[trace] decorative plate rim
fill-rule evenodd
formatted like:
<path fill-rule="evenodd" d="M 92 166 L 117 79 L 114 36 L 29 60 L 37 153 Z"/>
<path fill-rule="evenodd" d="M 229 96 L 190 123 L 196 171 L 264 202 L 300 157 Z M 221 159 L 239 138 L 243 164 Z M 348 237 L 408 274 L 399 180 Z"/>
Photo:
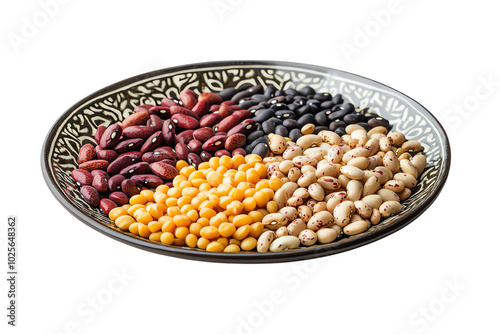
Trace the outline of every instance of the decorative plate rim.
<path fill-rule="evenodd" d="M 447 180 L 451 164 L 451 150 L 448 137 L 443 127 L 433 114 L 418 102 L 407 95 L 387 85 L 366 77 L 349 72 L 322 66 L 295 62 L 255 60 L 235 60 L 231 61 L 216 61 L 187 64 L 152 71 L 130 77 L 107 86 L 92 93 L 74 104 L 55 121 L 48 132 L 43 143 L 41 153 L 41 166 L 44 179 L 49 189 L 63 207 L 79 220 L 94 229 L 114 239 L 137 248 L 164 255 L 193 260 L 224 263 L 271 263 L 303 260 L 341 253 L 379 240 L 405 227 L 426 211 L 439 195 Z M 111 93 L 116 90 L 122 90 L 131 85 L 138 85 L 142 81 L 151 81 L 158 77 L 179 72 L 184 73 L 212 67 L 219 69 L 236 67 L 237 66 L 268 66 L 272 68 L 284 69 L 288 67 L 293 70 L 302 69 L 316 72 L 325 77 L 335 75 L 341 80 L 367 84 L 378 87 L 393 95 L 405 98 L 416 111 L 426 116 L 439 134 L 442 142 L 444 166 L 440 169 L 443 171 L 434 184 L 428 196 L 416 207 L 404 212 L 404 215 L 387 224 L 381 225 L 369 233 L 355 236 L 327 244 L 275 253 L 270 252 L 264 253 L 251 252 L 231 253 L 210 253 L 202 250 L 157 244 L 113 229 L 87 216 L 66 199 L 54 180 L 49 159 L 53 147 L 52 140 L 57 134 L 59 126 L 74 112 L 82 106 L 103 95 Z"/>

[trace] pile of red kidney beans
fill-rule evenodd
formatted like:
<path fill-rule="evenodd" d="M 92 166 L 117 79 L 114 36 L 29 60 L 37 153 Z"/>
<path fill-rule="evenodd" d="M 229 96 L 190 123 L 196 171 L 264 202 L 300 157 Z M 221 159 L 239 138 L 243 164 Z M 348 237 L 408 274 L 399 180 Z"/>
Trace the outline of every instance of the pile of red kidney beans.
<path fill-rule="evenodd" d="M 314 134 L 324 130 L 332 130 L 341 136 L 345 134 L 345 127 L 350 124 L 358 124 L 368 130 L 377 126 L 390 127 L 388 120 L 373 114 L 359 112 L 339 94 L 333 96 L 326 92 L 316 92 L 312 87 L 305 87 L 299 90 L 293 88 L 282 90 L 270 85 L 266 88 L 258 85 L 245 89 L 227 88 L 218 93 L 208 92 L 198 94 L 191 90 L 182 91 L 178 99 L 164 98 L 159 106 L 151 105 L 140 105 L 120 124 L 112 124 L 107 127 L 99 126 L 94 136 L 96 145 L 86 144 L 81 147 L 78 158 L 78 168 L 72 171 L 72 175 L 84 199 L 92 206 L 99 206 L 106 214 L 116 206 L 128 203 L 129 198 L 144 189 L 151 189 L 163 184 L 171 186 L 169 182 L 177 175 L 176 162 L 182 159 L 195 167 L 214 156 L 257 154 L 263 157 L 269 155 L 268 134 L 275 133 L 295 141 L 301 136 L 301 128 L 307 124 L 315 124 Z"/>

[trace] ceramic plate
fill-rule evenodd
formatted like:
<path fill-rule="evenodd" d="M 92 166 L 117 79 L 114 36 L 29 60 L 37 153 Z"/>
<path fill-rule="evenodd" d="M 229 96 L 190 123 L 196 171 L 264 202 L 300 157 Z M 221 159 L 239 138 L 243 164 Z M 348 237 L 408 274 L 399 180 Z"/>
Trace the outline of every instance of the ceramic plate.
<path fill-rule="evenodd" d="M 229 61 L 191 64 L 145 73 L 111 85 L 96 92 L 76 103 L 58 119 L 48 133 L 42 149 L 42 172 L 49 188 L 59 202 L 80 221 L 114 239 L 145 250 L 166 255 L 202 261 L 248 263 L 262 263 L 300 260 L 335 254 L 368 244 L 395 232 L 412 222 L 432 204 L 444 186 L 450 167 L 450 147 L 445 131 L 433 115 L 417 102 L 398 91 L 375 81 L 353 74 L 329 68 L 311 65 L 276 61 Z M 228 87 L 258 85 L 266 86 L 271 84 L 284 89 L 293 87 L 299 89 L 307 85 L 319 91 L 328 91 L 333 95 L 339 93 L 347 100 L 360 109 L 365 109 L 378 114 L 390 121 L 394 130 L 404 133 L 406 138 L 421 141 L 428 164 L 410 198 L 404 201 L 402 212 L 387 219 L 359 235 L 341 238 L 333 243 L 302 248 L 276 253 L 243 252 L 234 254 L 226 253 L 212 253 L 186 247 L 162 245 L 121 230 L 98 209 L 90 206 L 84 201 L 71 177 L 71 171 L 78 166 L 77 161 L 79 149 L 85 143 L 95 144 L 93 136 L 98 126 L 119 122 L 129 115 L 137 105 L 146 104 L 158 105 L 163 97 L 177 97 L 182 90 L 191 89 L 198 92 L 207 91 L 219 91 Z"/>

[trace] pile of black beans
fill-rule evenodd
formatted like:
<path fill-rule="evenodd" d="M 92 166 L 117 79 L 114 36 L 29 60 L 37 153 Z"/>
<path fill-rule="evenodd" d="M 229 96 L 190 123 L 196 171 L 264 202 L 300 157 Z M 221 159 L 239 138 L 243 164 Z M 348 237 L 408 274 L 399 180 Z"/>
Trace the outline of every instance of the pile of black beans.
<path fill-rule="evenodd" d="M 353 104 L 345 101 L 341 94 L 332 95 L 327 92 L 317 92 L 312 87 L 307 86 L 298 90 L 291 88 L 283 90 L 269 84 L 265 89 L 260 84 L 238 92 L 233 88 L 228 88 L 219 94 L 225 99 L 230 99 L 242 109 L 248 109 L 253 115 L 252 119 L 258 124 L 254 132 L 247 136 L 247 144 L 244 148 L 247 154 L 253 153 L 263 156 L 267 155 L 269 140 L 267 135 L 273 133 L 289 138 L 294 142 L 302 135 L 301 128 L 307 124 L 313 124 L 315 128 L 314 133 L 318 133 L 323 130 L 332 130 L 340 136 L 346 135 L 345 127 L 351 124 L 358 124 L 368 131 L 372 128 L 377 126 L 390 127 L 389 121 L 375 114 L 357 110 Z"/>

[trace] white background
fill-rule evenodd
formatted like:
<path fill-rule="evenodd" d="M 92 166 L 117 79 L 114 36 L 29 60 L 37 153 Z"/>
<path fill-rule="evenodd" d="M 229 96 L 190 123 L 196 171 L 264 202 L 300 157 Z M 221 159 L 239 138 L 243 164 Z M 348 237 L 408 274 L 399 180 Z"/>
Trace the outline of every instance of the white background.
<path fill-rule="evenodd" d="M 0 283 L 1 333 L 135 333 L 139 332 L 226 333 L 444 333 L 499 332 L 500 275 L 498 269 L 499 239 L 497 158 L 500 91 L 500 59 L 498 10 L 491 1 L 398 1 L 272 1 L 266 0 L 138 1 L 3 1 L 0 8 L 1 36 L 1 207 L 2 233 L 0 262 L 6 263 L 6 219 L 11 213 L 19 216 L 19 293 L 18 328 L 6 326 L 7 283 L 3 278 Z M 152 254 L 114 241 L 82 224 L 59 205 L 46 186 L 40 170 L 41 145 L 52 124 L 71 105 L 104 86 L 147 71 L 194 62 L 239 59 L 296 61 L 336 68 L 369 77 L 400 90 L 420 102 L 440 120 L 447 131 L 452 147 L 452 167 L 446 186 L 432 207 L 406 228 L 378 242 L 338 255 L 303 262 L 266 265 L 235 265 L 195 262 Z M 90 306 L 93 299 L 97 299 L 96 311 Z M 117 272 L 125 278 L 116 280 Z"/>

